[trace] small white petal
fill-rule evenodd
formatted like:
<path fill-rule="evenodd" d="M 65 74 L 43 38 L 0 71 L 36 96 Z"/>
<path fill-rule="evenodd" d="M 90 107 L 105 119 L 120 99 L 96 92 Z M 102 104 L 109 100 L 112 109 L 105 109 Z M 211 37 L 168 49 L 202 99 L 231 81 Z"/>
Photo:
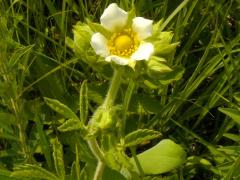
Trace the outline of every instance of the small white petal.
<path fill-rule="evenodd" d="M 109 62 L 110 61 L 114 61 L 116 63 L 120 65 L 128 65 L 129 63 L 129 59 L 114 55 L 110 55 L 112 56 L 108 56 L 105 60 Z"/>
<path fill-rule="evenodd" d="M 136 17 L 133 19 L 133 23 L 132 25 L 133 31 L 134 31 L 138 34 L 138 38 L 141 40 L 145 39 L 151 36 L 152 34 L 153 27 L 152 25 L 153 21 L 151 20 L 140 17 Z"/>
<path fill-rule="evenodd" d="M 107 40 L 103 35 L 99 33 L 94 33 L 96 34 L 93 34 L 91 39 L 91 43 L 90 43 L 94 50 L 95 50 L 96 54 L 97 54 L 103 57 L 107 57 L 109 54 L 109 52 L 107 44 Z"/>
<path fill-rule="evenodd" d="M 122 9 L 118 7 L 119 6 L 115 3 L 112 3 L 105 9 L 101 17 L 100 18 L 101 25 L 107 29 L 111 31 L 113 31 L 117 28 L 121 28 L 125 26 L 127 22 L 128 17 L 128 13 Z"/>
<path fill-rule="evenodd" d="M 142 43 L 134 53 L 133 54 L 132 53 L 131 60 L 148 60 L 153 53 L 154 51 L 154 46 L 150 43 Z"/>

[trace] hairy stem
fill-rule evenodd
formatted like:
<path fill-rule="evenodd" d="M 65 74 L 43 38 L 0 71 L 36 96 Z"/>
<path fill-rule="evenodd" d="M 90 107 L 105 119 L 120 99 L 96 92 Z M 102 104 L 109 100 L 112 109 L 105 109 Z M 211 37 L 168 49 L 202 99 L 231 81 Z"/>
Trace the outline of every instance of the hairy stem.
<path fill-rule="evenodd" d="M 116 98 L 117 93 L 121 83 L 121 78 L 122 70 L 120 69 L 115 69 L 114 72 L 110 86 L 106 97 L 104 101 L 103 106 L 106 109 L 110 109 L 114 102 Z"/>
<path fill-rule="evenodd" d="M 97 141 L 94 137 L 93 139 L 88 140 L 88 144 L 92 152 L 97 159 L 98 160 L 98 164 L 96 170 L 95 169 L 94 179 L 92 180 L 101 180 L 105 165 L 104 164 L 104 155 L 99 146 L 98 145 Z"/>
<path fill-rule="evenodd" d="M 115 69 L 107 95 L 103 103 L 102 108 L 107 111 L 111 109 L 113 105 L 117 95 L 121 82 L 121 76 L 122 72 L 121 69 Z M 88 144 L 92 152 L 98 161 L 98 163 L 94 176 L 94 180 L 101 180 L 105 165 L 104 160 L 104 154 L 100 148 L 96 139 L 97 138 L 90 138 L 92 139 L 88 140 Z M 95 122 L 91 122 L 89 123 L 93 123 Z"/>
<path fill-rule="evenodd" d="M 126 118 L 127 112 L 131 98 L 135 87 L 135 83 L 134 83 L 133 79 L 130 79 L 128 87 L 126 91 L 123 103 L 122 110 L 122 122 L 120 124 L 120 135 L 122 138 L 125 134 Z"/>

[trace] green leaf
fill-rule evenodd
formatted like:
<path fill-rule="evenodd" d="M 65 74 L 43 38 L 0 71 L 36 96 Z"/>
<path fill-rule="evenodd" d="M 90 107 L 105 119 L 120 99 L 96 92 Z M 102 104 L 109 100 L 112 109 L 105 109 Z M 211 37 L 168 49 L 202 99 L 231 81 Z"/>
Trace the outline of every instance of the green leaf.
<path fill-rule="evenodd" d="M 83 81 L 83 82 L 80 89 L 80 118 L 83 123 L 84 125 L 86 121 L 87 121 L 88 113 L 88 90 L 87 81 Z"/>
<path fill-rule="evenodd" d="M 76 130 L 82 129 L 83 127 L 82 123 L 81 122 L 81 121 L 74 119 L 68 119 L 67 121 L 62 124 L 62 125 L 58 127 L 58 130 L 64 132 Z"/>
<path fill-rule="evenodd" d="M 223 136 L 236 142 L 239 142 L 240 144 L 240 136 L 236 134 L 228 133 L 224 133 Z"/>
<path fill-rule="evenodd" d="M 67 64 L 65 67 L 65 62 L 60 65 L 57 61 L 52 59 L 44 54 L 37 52 L 36 60 L 32 63 L 31 68 L 33 69 L 30 71 L 35 73 L 31 75 L 37 81 L 35 81 L 27 87 L 26 86 L 27 89 L 31 87 L 36 83 L 36 85 L 38 88 L 42 96 L 50 98 L 57 99 L 62 102 L 67 102 L 67 98 L 68 94 L 67 90 L 62 78 L 64 77 L 62 75 L 58 70 L 62 69 L 60 68 L 67 67 Z M 72 62 L 74 61 L 70 60 L 66 62 Z"/>
<path fill-rule="evenodd" d="M 176 47 L 180 44 L 178 43 L 174 43 L 167 45 L 159 43 L 159 44 L 157 43 L 153 46 L 156 47 L 155 53 L 159 55 L 166 55 L 171 53 L 175 51 Z"/>
<path fill-rule="evenodd" d="M 174 68 L 172 72 L 169 72 L 165 73 L 160 77 L 159 78 L 160 82 L 164 85 L 166 85 L 172 83 L 173 81 L 177 81 L 177 80 L 181 79 L 185 71 L 185 69 L 183 67 L 179 66 L 175 68 Z"/>
<path fill-rule="evenodd" d="M 80 180 L 80 163 L 79 152 L 77 144 L 76 146 L 76 152 L 75 150 L 76 157 L 76 161 L 74 162 L 76 162 L 75 166 L 76 172 L 77 180 Z"/>
<path fill-rule="evenodd" d="M 106 29 L 101 25 L 97 23 L 95 23 L 88 21 L 88 23 L 89 27 L 93 30 L 92 31 L 101 33 L 101 34 L 107 38 L 108 39 L 111 37 L 112 33 Z"/>
<path fill-rule="evenodd" d="M 240 125 L 240 111 L 236 109 L 228 108 L 219 108 L 219 112 L 220 111 L 226 115 L 232 118 L 236 123 Z"/>
<path fill-rule="evenodd" d="M 135 131 L 130 133 L 129 134 L 125 136 L 125 142 L 124 146 L 127 147 L 133 146 L 146 142 L 144 141 L 148 141 L 152 139 L 158 138 L 160 135 L 160 133 L 156 131 L 147 129 L 139 129 Z"/>
<path fill-rule="evenodd" d="M 158 144 L 142 153 L 137 155 L 137 157 L 142 168 L 145 174 L 159 174 L 168 172 L 178 167 L 183 164 L 186 158 L 186 154 L 181 146 L 173 142 L 173 141 L 169 139 L 165 139 L 161 141 Z M 131 161 L 134 166 L 135 171 L 139 171 L 138 170 L 137 166 L 133 158 L 131 158 Z"/>
<path fill-rule="evenodd" d="M 74 42 L 70 37 L 66 37 L 65 42 L 66 46 L 72 49 L 74 49 Z"/>
<path fill-rule="evenodd" d="M 61 114 L 66 118 L 71 119 L 75 119 L 77 120 L 78 118 L 74 112 L 68 107 L 57 100 L 45 97 L 44 98 L 45 102 L 47 103 L 49 107 L 50 107 L 57 112 Z"/>
<path fill-rule="evenodd" d="M 19 166 L 15 168 L 14 172 L 12 172 L 11 176 L 14 177 L 21 179 L 25 178 L 29 179 L 33 178 L 38 179 L 41 177 L 41 179 L 46 180 L 59 180 L 59 178 L 52 173 L 41 167 L 40 166 L 27 164 L 28 165 L 25 165 Z"/>
<path fill-rule="evenodd" d="M 7 139 L 8 140 L 19 141 L 19 138 L 16 136 L 12 134 L 8 134 L 10 133 L 0 131 L 0 138 Z"/>
<path fill-rule="evenodd" d="M 239 179 L 240 175 L 239 169 L 240 165 L 240 158 L 238 158 L 228 171 L 226 175 L 223 179 L 224 180 L 226 180 Z"/>
<path fill-rule="evenodd" d="M 60 178 L 60 179 L 64 180 L 65 178 L 65 170 L 63 156 L 63 152 L 61 143 L 59 142 L 57 138 L 55 138 L 52 143 L 53 145 L 53 156 L 55 168 L 57 173 Z"/>
<path fill-rule="evenodd" d="M 134 6 L 132 8 L 128 13 L 128 17 L 126 25 L 127 27 L 131 27 L 132 25 L 132 21 L 134 17 L 135 19 L 136 15 L 136 10 Z"/>
<path fill-rule="evenodd" d="M 98 104 L 99 105 L 101 105 L 103 103 L 105 95 L 106 95 L 108 87 L 106 84 L 98 85 L 95 83 L 90 83 L 92 84 L 88 84 L 88 95 L 89 99 Z"/>
<path fill-rule="evenodd" d="M 16 125 L 16 121 L 15 116 L 9 113 L 4 112 L 0 112 L 0 123 L 3 123 L 9 125 Z"/>
<path fill-rule="evenodd" d="M 6 121 L 4 121 L 0 120 L 0 129 L 6 131 L 8 133 L 12 134 L 13 132 L 13 131 L 12 127 L 8 124 L 7 125 Z M 0 118 L 1 118 L 1 117 L 0 116 Z"/>
<path fill-rule="evenodd" d="M 138 98 L 140 102 L 139 102 L 145 111 L 149 112 L 150 113 L 158 113 L 161 109 L 162 107 L 160 103 L 156 98 L 156 97 L 148 95 L 147 95 L 142 94 L 138 96 Z"/>
<path fill-rule="evenodd" d="M 78 175 L 77 177 L 76 167 L 76 163 L 75 160 L 72 164 L 71 169 L 71 171 L 69 179 L 72 180 L 79 180 Z"/>
<path fill-rule="evenodd" d="M 89 26 L 80 22 L 78 22 L 74 27 L 73 31 L 74 35 L 73 48 L 74 52 L 80 56 L 81 57 L 85 57 L 83 56 L 86 52 L 86 49 L 90 49 L 91 46 L 89 42 L 90 42 L 91 37 L 93 33 Z M 93 60 L 95 62 L 96 60 L 97 59 Z M 89 62 L 89 57 L 88 60 Z M 71 44 L 70 46 L 72 46 Z"/>
<path fill-rule="evenodd" d="M 163 73 L 170 72 L 174 71 L 166 64 L 166 60 L 164 58 L 160 58 L 155 56 L 153 56 L 149 59 L 148 64 L 148 69 L 149 73 L 153 75 L 153 76 L 157 76 L 159 74 L 161 75 Z"/>
<path fill-rule="evenodd" d="M 19 61 L 21 61 L 23 56 L 30 53 L 32 50 L 34 46 L 35 45 L 30 45 L 28 46 L 22 46 L 15 50 L 8 62 L 8 68 L 11 68 L 16 65 L 16 64 L 20 62 L 21 64 L 22 62 Z"/>
<path fill-rule="evenodd" d="M 17 180 L 17 178 L 11 177 L 11 171 L 6 170 L 4 169 L 0 169 L 0 179 L 5 180 Z"/>
<path fill-rule="evenodd" d="M 76 159 L 72 164 L 70 178 L 72 180 L 78 180 L 82 179 L 80 177 L 80 163 L 79 154 L 78 147 L 76 144 L 75 148 L 76 147 L 75 149 Z"/>
<path fill-rule="evenodd" d="M 125 180 L 125 179 L 120 173 L 120 172 L 114 170 L 109 168 L 110 167 L 106 167 L 104 170 L 103 176 L 103 180 L 112 180 L 110 179 L 115 180 Z"/>
<path fill-rule="evenodd" d="M 39 116 L 37 114 L 35 117 L 37 131 L 39 136 L 40 145 L 43 153 L 46 159 L 47 164 L 50 169 L 53 169 L 53 165 L 51 153 L 50 147 L 50 143 L 47 138 L 46 134 L 43 129 L 43 124 Z"/>
<path fill-rule="evenodd" d="M 234 92 L 234 98 L 239 104 L 240 102 L 240 92 L 236 92 L 235 94 Z"/>

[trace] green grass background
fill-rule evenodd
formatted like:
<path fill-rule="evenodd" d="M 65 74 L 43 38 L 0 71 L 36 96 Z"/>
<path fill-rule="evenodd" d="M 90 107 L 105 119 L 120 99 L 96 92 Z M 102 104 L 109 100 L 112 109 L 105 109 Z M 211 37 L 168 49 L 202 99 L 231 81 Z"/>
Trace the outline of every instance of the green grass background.
<path fill-rule="evenodd" d="M 158 89 L 146 89 L 136 86 L 133 95 L 135 101 L 130 104 L 127 116 L 127 132 L 140 128 L 153 129 L 162 133 L 163 138 L 170 138 L 183 147 L 187 153 L 188 158 L 185 164 L 177 170 L 169 174 L 152 177 L 144 177 L 151 179 L 157 178 L 161 179 L 172 174 L 177 174 L 177 179 L 240 179 L 240 142 L 239 129 L 240 114 L 236 113 L 227 116 L 218 109 L 221 108 L 230 108 L 239 111 L 240 71 L 240 0 L 186 0 L 182 8 L 180 0 L 139 0 L 133 1 L 121 0 L 116 2 L 125 10 L 130 10 L 133 2 L 135 6 L 137 15 L 158 21 L 162 18 L 166 24 L 163 30 L 174 32 L 173 42 L 180 42 L 175 55 L 168 60 L 168 64 L 172 67 L 182 65 L 185 69 L 185 73 L 180 80 Z M 80 59 L 75 56 L 73 50 L 66 45 L 66 37 L 73 38 L 73 26 L 79 21 L 84 22 L 88 19 L 99 23 L 99 18 L 106 7 L 113 1 L 105 0 L 88 1 L 84 0 L 0 0 L 0 179 L 12 179 L 22 176 L 18 174 L 13 176 L 11 171 L 17 171 L 20 167 L 22 174 L 29 173 L 34 177 L 34 172 L 41 172 L 42 179 L 55 178 L 55 172 L 52 154 L 52 146 L 48 141 L 57 136 L 63 147 L 63 151 L 53 151 L 57 154 L 63 154 L 62 164 L 67 175 L 71 174 L 71 169 L 74 161 L 80 164 L 79 173 L 85 168 L 88 172 L 94 171 L 94 167 L 88 167 L 85 163 L 93 158 L 84 140 L 75 133 L 61 133 L 56 129 L 63 122 L 60 115 L 55 113 L 44 103 L 43 96 L 56 99 L 70 107 L 74 112 L 78 113 L 79 90 L 82 82 L 87 79 L 89 87 L 89 114 L 91 114 L 102 101 L 106 93 L 109 79 L 100 73 L 96 72 Z M 155 142 L 138 148 L 140 152 L 152 146 Z M 39 179 L 39 174 L 36 173 L 35 178 Z M 77 154 L 75 146 L 79 146 Z"/>

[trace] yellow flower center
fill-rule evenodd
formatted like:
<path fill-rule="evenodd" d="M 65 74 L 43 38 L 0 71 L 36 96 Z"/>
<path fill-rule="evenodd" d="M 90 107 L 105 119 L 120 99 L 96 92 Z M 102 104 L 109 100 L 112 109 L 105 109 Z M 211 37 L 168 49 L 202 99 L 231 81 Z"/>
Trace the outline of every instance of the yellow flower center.
<path fill-rule="evenodd" d="M 115 40 L 115 48 L 121 51 L 125 51 L 123 50 L 128 49 L 130 48 L 132 44 L 132 40 L 131 37 L 130 37 L 127 35 L 122 35 L 118 36 Z"/>
<path fill-rule="evenodd" d="M 129 57 L 135 52 L 139 45 L 139 41 L 137 38 L 136 33 L 135 33 L 130 29 L 125 29 L 120 32 L 114 33 L 108 42 L 108 46 L 111 54 L 114 55 L 125 57 Z"/>

